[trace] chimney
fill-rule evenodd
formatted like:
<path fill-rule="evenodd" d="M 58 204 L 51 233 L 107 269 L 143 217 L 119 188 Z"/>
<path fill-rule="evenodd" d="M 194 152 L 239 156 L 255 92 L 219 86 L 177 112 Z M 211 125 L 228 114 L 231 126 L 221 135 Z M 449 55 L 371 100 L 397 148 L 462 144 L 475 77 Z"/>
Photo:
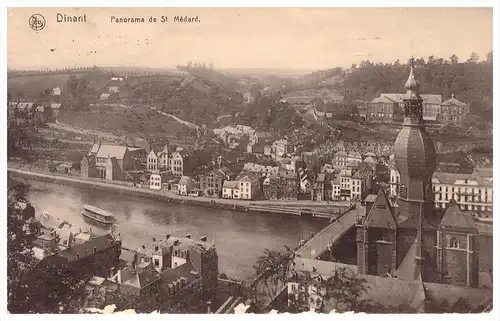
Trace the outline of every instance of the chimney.
<path fill-rule="evenodd" d="M 145 245 L 142 245 L 142 249 L 145 249 L 146 248 Z"/>
<path fill-rule="evenodd" d="M 156 238 L 153 237 L 152 240 L 153 238 L 153 242 L 156 242 Z"/>
<path fill-rule="evenodd" d="M 191 238 L 191 234 L 186 234 L 186 236 L 185 237 L 189 239 Z"/>
<path fill-rule="evenodd" d="M 206 236 L 202 236 L 200 239 L 201 241 L 206 242 L 207 240 L 207 236 L 205 235 Z"/>

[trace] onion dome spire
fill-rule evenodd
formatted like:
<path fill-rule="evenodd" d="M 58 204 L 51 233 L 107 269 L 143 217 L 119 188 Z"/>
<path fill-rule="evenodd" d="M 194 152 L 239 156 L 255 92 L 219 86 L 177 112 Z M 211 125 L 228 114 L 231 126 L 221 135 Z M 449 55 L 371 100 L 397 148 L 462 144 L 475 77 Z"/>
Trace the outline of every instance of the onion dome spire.
<path fill-rule="evenodd" d="M 405 85 L 405 89 L 407 90 L 407 97 L 405 98 L 410 99 L 417 100 L 421 99 L 419 92 L 420 88 L 420 84 L 417 81 L 415 77 L 414 68 L 414 58 L 409 59 L 410 68 L 410 73 L 407 81 Z"/>

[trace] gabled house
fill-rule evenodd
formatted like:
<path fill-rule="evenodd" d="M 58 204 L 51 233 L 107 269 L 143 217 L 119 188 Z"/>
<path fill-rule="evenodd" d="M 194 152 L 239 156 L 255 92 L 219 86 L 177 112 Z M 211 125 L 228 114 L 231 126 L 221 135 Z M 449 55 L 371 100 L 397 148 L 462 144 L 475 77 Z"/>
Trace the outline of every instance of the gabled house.
<path fill-rule="evenodd" d="M 192 161 L 191 157 L 192 153 L 190 150 L 181 149 L 176 151 L 172 153 L 170 160 L 170 168 L 172 172 L 175 176 L 189 175 L 192 169 L 190 165 Z"/>
<path fill-rule="evenodd" d="M 153 239 L 153 243 L 148 246 L 143 246 L 134 251 L 134 256 L 128 264 L 108 280 L 119 285 L 119 290 L 126 294 L 152 296 L 160 292 L 168 298 L 181 293 L 194 293 L 198 291 L 212 291 L 218 284 L 218 257 L 214 243 L 208 244 L 206 236 L 197 241 L 191 238 L 189 234 L 182 238 L 173 237 L 168 232 L 165 239 L 161 240 Z"/>
<path fill-rule="evenodd" d="M 191 177 L 187 176 L 182 176 L 178 184 L 178 191 L 179 195 L 187 195 L 196 187 L 196 183 Z"/>
<path fill-rule="evenodd" d="M 261 191 L 261 183 L 260 178 L 261 176 L 255 173 L 249 172 L 243 172 L 237 177 L 236 181 L 239 183 L 239 199 L 250 200 L 254 199 Z"/>
<path fill-rule="evenodd" d="M 81 164 L 81 177 L 95 177 L 110 180 L 125 180 L 127 176 L 125 172 L 140 169 L 143 150 L 138 148 L 133 148 L 125 146 L 121 146 L 106 144 L 102 144 L 99 139 L 99 142 L 94 144 L 87 154 L 82 159 Z"/>
<path fill-rule="evenodd" d="M 233 181 L 227 180 L 223 182 L 222 197 L 222 198 L 229 199 L 239 199 L 239 182 L 237 181 Z"/>
<path fill-rule="evenodd" d="M 298 176 L 292 171 L 281 171 L 277 173 L 268 173 L 263 181 L 262 187 L 264 198 L 270 200 L 297 200 L 298 193 L 299 189 L 299 183 Z"/>
<path fill-rule="evenodd" d="M 311 193 L 311 200 L 318 201 L 324 201 L 325 199 L 325 186 L 326 180 L 325 182 L 326 177 L 326 173 L 319 173 L 313 186 Z"/>
<path fill-rule="evenodd" d="M 337 176 L 332 180 L 330 182 L 332 187 L 331 188 L 331 199 L 335 201 L 341 200 L 340 199 L 340 191 L 341 187 L 340 178 L 341 177 Z"/>
<path fill-rule="evenodd" d="M 232 175 L 227 167 L 222 168 L 214 170 L 205 175 L 199 175 L 200 186 L 200 190 L 206 195 L 213 196 L 222 197 L 223 191 L 223 183 L 228 180 L 230 180 Z"/>

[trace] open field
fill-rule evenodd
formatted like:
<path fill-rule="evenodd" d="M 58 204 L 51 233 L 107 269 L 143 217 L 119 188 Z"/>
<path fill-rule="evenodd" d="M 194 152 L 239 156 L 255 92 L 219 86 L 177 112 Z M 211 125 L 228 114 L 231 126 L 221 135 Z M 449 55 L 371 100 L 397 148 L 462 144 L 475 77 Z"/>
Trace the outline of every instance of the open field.
<path fill-rule="evenodd" d="M 51 89 L 55 87 L 60 86 L 64 89 L 71 74 L 44 74 L 42 75 L 28 75 L 8 78 L 7 83 L 8 90 L 11 94 L 13 98 L 16 98 L 18 94 L 22 94 L 26 97 L 38 97 L 43 90 L 47 89 Z M 85 73 L 78 73 L 74 74 L 77 78 L 81 77 L 85 75 Z"/>
<path fill-rule="evenodd" d="M 102 106 L 89 112 L 61 115 L 60 121 L 66 124 L 78 127 L 84 129 L 98 130 L 112 133 L 118 136 L 125 136 L 130 135 L 146 137 L 160 137 L 172 135 L 185 135 L 186 127 L 169 117 L 158 114 L 155 110 L 140 107 L 127 109 Z"/>

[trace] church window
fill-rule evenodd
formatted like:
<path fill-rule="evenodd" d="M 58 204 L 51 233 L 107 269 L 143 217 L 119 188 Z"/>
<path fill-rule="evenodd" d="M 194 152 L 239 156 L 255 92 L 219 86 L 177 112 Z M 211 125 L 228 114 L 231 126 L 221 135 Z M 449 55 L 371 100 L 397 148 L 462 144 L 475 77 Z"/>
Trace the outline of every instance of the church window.
<path fill-rule="evenodd" d="M 155 259 L 154 262 L 154 264 L 157 268 L 159 265 L 159 259 Z"/>
<path fill-rule="evenodd" d="M 405 199 L 406 197 L 407 199 L 407 188 L 405 184 L 403 184 L 405 183 L 401 184 L 400 188 L 400 192 L 399 193 L 401 198 Z"/>
<path fill-rule="evenodd" d="M 457 239 L 453 237 L 453 238 L 450 239 L 450 246 L 448 247 L 453 248 L 459 248 L 459 243 Z"/>

